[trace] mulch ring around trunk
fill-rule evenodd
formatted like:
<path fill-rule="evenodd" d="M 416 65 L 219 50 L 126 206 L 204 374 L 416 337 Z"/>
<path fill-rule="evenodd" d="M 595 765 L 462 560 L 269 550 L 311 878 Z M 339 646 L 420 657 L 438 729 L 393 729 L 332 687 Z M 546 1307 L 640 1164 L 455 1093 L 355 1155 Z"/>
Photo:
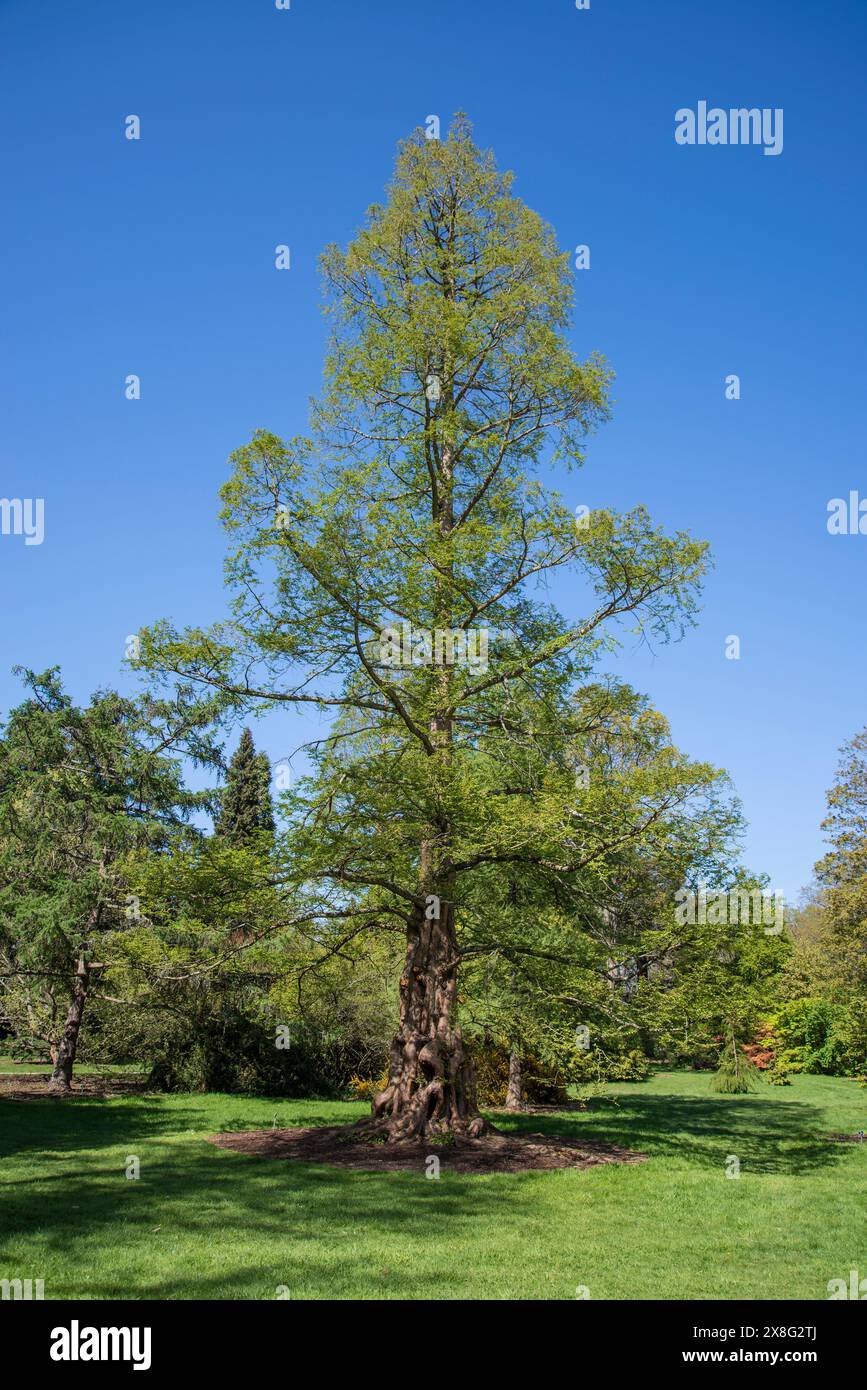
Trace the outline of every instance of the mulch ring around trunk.
<path fill-rule="evenodd" d="M 384 1143 L 361 1138 L 354 1125 L 222 1133 L 209 1136 L 209 1142 L 226 1149 L 262 1157 L 375 1171 L 424 1173 L 429 1159 L 436 1155 L 442 1172 L 468 1173 L 509 1173 L 567 1168 L 586 1168 L 606 1163 L 630 1163 L 642 1161 L 647 1155 L 605 1144 L 562 1136 L 493 1133 L 478 1139 L 464 1139 L 446 1144 L 432 1139 L 402 1143 Z"/>
<path fill-rule="evenodd" d="M 20 1073 L 16 1074 L 0 1074 L 0 1099 L 26 1100 L 49 1099 L 63 1102 L 83 1098 L 120 1096 L 143 1091 L 147 1083 L 142 1079 L 89 1076 L 73 1080 L 70 1092 L 59 1092 L 50 1090 L 50 1075 Z"/>

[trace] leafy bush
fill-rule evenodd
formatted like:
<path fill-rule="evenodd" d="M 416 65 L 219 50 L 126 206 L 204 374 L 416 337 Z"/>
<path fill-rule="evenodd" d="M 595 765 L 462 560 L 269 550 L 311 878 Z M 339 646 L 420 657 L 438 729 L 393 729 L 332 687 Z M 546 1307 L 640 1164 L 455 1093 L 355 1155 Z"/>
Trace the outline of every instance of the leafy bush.
<path fill-rule="evenodd" d="M 347 1094 L 352 1076 L 381 1066 L 382 1056 L 370 1041 L 351 1034 L 343 1035 L 296 1021 L 284 1028 L 264 1014 L 247 1013 L 218 994 L 207 1009 L 199 1005 L 195 1014 L 160 1016 L 157 1027 L 153 1024 L 141 1050 L 150 1063 L 149 1084 L 167 1091 L 213 1091 L 268 1096 L 338 1097 Z"/>
<path fill-rule="evenodd" d="M 764 1073 L 774 1068 L 776 1060 L 777 1039 L 770 1021 L 764 1021 L 757 1026 L 753 1035 L 753 1041 L 744 1044 L 743 1049 L 754 1066 Z"/>
<path fill-rule="evenodd" d="M 378 1078 L 363 1078 L 357 1075 L 351 1077 L 349 1083 L 349 1089 L 354 1099 L 371 1103 L 376 1095 L 388 1085 L 388 1071 L 384 1070 Z"/>
<path fill-rule="evenodd" d="M 780 1065 L 788 1071 L 840 1075 L 850 1074 L 858 1068 L 858 1048 L 857 1029 L 846 1007 L 820 998 L 803 998 L 788 1002 L 772 1017 L 771 1024 L 777 1043 L 776 1056 Z"/>
<path fill-rule="evenodd" d="M 581 1083 L 588 1081 L 611 1082 L 621 1082 L 644 1081 L 649 1077 L 651 1070 L 649 1059 L 637 1048 L 621 1053 L 607 1053 L 601 1047 L 578 1052 L 569 1079 Z"/>
<path fill-rule="evenodd" d="M 777 1085 L 791 1085 L 789 1073 L 783 1068 L 776 1063 L 764 1072 L 764 1077 L 770 1084 Z"/>
<path fill-rule="evenodd" d="M 509 1074 L 509 1052 L 503 1047 L 494 1043 L 476 1044 L 473 1050 L 478 1102 L 484 1106 L 500 1106 L 505 1105 Z M 523 1100 L 530 1104 L 565 1104 L 569 1099 L 565 1081 L 531 1054 L 525 1054 L 521 1060 Z"/>

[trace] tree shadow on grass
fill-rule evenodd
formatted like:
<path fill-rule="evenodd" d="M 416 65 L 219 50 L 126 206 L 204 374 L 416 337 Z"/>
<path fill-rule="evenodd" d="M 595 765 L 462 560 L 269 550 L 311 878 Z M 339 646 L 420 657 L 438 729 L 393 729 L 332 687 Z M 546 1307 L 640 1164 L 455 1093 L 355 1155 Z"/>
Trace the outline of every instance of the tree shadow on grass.
<path fill-rule="evenodd" d="M 633 1095 L 618 1094 L 616 1105 L 603 1102 L 597 1108 L 576 1114 L 512 1117 L 503 1125 L 503 1116 L 496 1117 L 499 1126 L 550 1133 L 568 1133 L 645 1152 L 648 1156 L 673 1158 L 692 1166 L 717 1168 L 731 1154 L 756 1173 L 793 1176 L 836 1166 L 845 1158 L 844 1147 L 827 1141 L 827 1117 L 819 1108 L 804 1102 L 773 1103 L 773 1099 L 754 1096 L 685 1097 L 645 1092 Z"/>
<path fill-rule="evenodd" d="M 32 1174 L 5 1186 L 2 1196 L 0 1275 L 11 1275 L 5 1248 L 27 1244 L 44 1256 L 57 1256 L 62 1273 L 46 1285 L 47 1297 L 64 1298 L 274 1298 L 278 1286 L 333 1289 L 338 1297 L 368 1282 L 375 1296 L 398 1297 L 403 1286 L 419 1296 L 419 1269 L 378 1269 L 377 1258 L 400 1265 L 400 1253 L 410 1242 L 420 1250 L 437 1245 L 429 1297 L 448 1297 L 448 1263 L 481 1228 L 492 1228 L 504 1201 L 520 1204 L 522 1176 L 500 1175 L 491 1178 L 450 1174 L 435 1183 L 419 1173 L 374 1173 L 263 1159 L 217 1149 L 198 1134 L 179 1135 L 175 1144 L 158 1143 L 150 1152 L 144 1136 L 140 1145 L 141 1177 L 129 1181 L 118 1153 L 84 1156 L 79 1174 L 32 1161 Z M 91 1135 L 78 1130 L 77 1141 L 82 1148 L 96 1148 Z M 75 1263 L 65 1258 L 75 1249 Z"/>
<path fill-rule="evenodd" d="M 345 1114 L 330 1101 L 303 1112 L 288 1098 L 243 1098 L 250 1108 L 246 1114 L 226 1119 L 216 1107 L 210 1114 L 194 1095 L 181 1105 L 176 1097 L 148 1093 L 122 1097 L 76 1096 L 70 1099 L 43 1098 L 24 1101 L 0 1098 L 0 1161 L 18 1154 L 67 1153 L 82 1149 L 93 1150 L 191 1131 L 199 1135 L 216 1131 L 242 1131 L 273 1127 L 276 1113 L 278 1128 L 329 1125 L 345 1122 L 349 1124 L 358 1119 L 357 1107 Z"/>
<path fill-rule="evenodd" d="M 136 1097 L 134 1103 L 120 1103 L 97 1097 L 76 1096 L 74 1100 L 0 1101 L 0 1160 L 30 1153 L 69 1153 L 81 1149 L 96 1149 L 134 1143 L 138 1140 L 171 1134 L 202 1123 L 201 1110 L 164 1106 L 158 1098 Z"/>

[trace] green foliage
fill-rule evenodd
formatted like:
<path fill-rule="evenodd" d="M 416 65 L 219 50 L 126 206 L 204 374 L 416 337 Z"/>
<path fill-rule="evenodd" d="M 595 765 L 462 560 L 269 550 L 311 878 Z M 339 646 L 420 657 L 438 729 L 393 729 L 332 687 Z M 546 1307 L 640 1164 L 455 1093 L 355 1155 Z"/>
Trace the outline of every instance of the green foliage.
<path fill-rule="evenodd" d="M 810 1071 L 841 1075 L 858 1075 L 867 1064 L 867 834 L 867 729 L 843 746 L 835 784 L 828 793 L 828 812 L 823 824 L 829 843 L 829 851 L 816 867 L 818 886 L 795 919 L 795 953 L 782 983 L 786 1000 L 773 1022 L 781 1044 L 780 1059 L 791 1071 Z"/>
<path fill-rule="evenodd" d="M 207 796 L 184 789 L 178 755 L 182 751 L 203 763 L 216 755 L 206 728 L 211 713 L 189 701 L 188 692 L 179 689 L 170 701 L 128 700 L 111 691 L 97 692 L 89 706 L 77 709 L 63 690 L 57 670 L 38 675 L 23 671 L 30 696 L 12 712 L 0 738 L 0 1012 L 23 1046 L 56 1050 L 64 1031 L 68 1003 L 76 974 L 87 982 L 91 1012 L 108 979 L 116 944 L 134 925 L 140 909 L 124 868 L 129 854 L 160 855 L 173 843 L 196 836 L 187 821 L 194 810 L 208 805 Z"/>
<path fill-rule="evenodd" d="M 148 1058 L 162 1086 L 338 1089 L 352 1077 L 379 1074 L 395 1009 L 402 941 L 432 897 L 453 905 L 462 962 L 456 1014 L 471 1047 L 528 1056 L 527 1083 L 644 1076 L 648 1054 L 709 1064 L 735 1000 L 745 1026 L 770 1008 L 791 944 L 755 928 L 676 921 L 673 895 L 685 885 L 760 887 L 735 864 L 741 814 L 723 774 L 676 748 L 666 721 L 637 691 L 602 676 L 601 663 L 630 629 L 667 641 L 693 622 L 707 559 L 705 543 L 657 527 L 641 505 L 622 515 L 603 508 L 576 522 L 574 503 L 548 486 L 549 466 L 582 466 L 587 436 L 607 417 L 611 371 L 597 354 L 580 362 L 569 343 L 574 279 L 549 227 L 525 205 L 459 116 L 447 140 L 404 142 L 385 205 L 373 207 L 353 244 L 322 257 L 332 341 L 308 437 L 285 440 L 262 429 L 234 453 L 222 493 L 230 611 L 216 626 L 178 631 L 163 621 L 141 635 L 142 665 L 171 695 L 136 707 L 137 729 L 123 757 L 154 733 L 147 710 L 190 712 L 193 757 L 209 752 L 202 729 L 266 709 L 311 707 L 334 720 L 308 750 L 310 775 L 281 799 L 281 834 L 275 835 L 267 766 L 246 727 L 229 767 L 212 837 L 179 830 L 180 781 L 151 789 L 145 812 L 119 806 L 103 913 L 106 998 L 93 1000 L 94 1044 L 118 1058 Z M 20 908 L 45 940 L 95 901 L 68 863 L 41 903 Z M 560 613 L 543 588 L 561 571 L 582 608 Z M 435 632 L 464 638 L 463 657 L 432 659 Z M 396 662 L 383 637 L 414 631 L 408 660 Z M 117 914 L 120 886 L 142 905 L 132 923 Z M 279 1026 L 296 1040 L 283 1058 L 272 1044 Z M 578 1029 L 590 1031 L 590 1053 L 577 1046 Z M 151 813 L 163 795 L 165 824 Z M 486 644 L 470 655 L 468 633 Z M 14 1005 L 19 1037 L 26 1008 Z"/>
<path fill-rule="evenodd" d="M 587 1051 L 576 1053 L 569 1078 L 579 1083 L 586 1081 L 623 1082 L 640 1082 L 648 1079 L 651 1074 L 651 1068 L 647 1057 L 644 1052 L 637 1048 L 621 1051 L 608 1051 L 603 1045 Z"/>
<path fill-rule="evenodd" d="M 859 1058 L 852 1055 L 846 1041 L 851 1035 L 851 1020 L 848 1007 L 820 998 L 806 998 L 787 1002 L 772 1016 L 771 1025 L 778 1042 L 777 1055 L 781 1065 L 793 1072 L 807 1071 L 833 1075 L 850 1074 L 858 1069 Z"/>
<path fill-rule="evenodd" d="M 823 904 L 839 955 L 840 965 L 851 982 L 863 987 L 867 982 L 867 728 L 843 746 L 836 783 L 828 793 L 828 813 L 822 826 L 830 843 L 829 852 L 817 866 L 817 875 L 825 890 Z"/>
<path fill-rule="evenodd" d="M 387 1046 L 387 1020 L 394 1001 L 386 979 L 394 976 L 396 961 L 384 945 L 373 944 L 364 956 L 348 947 L 338 956 L 319 943 L 313 917 L 283 888 L 275 874 L 269 841 L 258 836 L 240 845 L 216 835 L 161 857 L 142 856 L 128 866 L 145 911 L 141 922 L 124 939 L 115 974 L 131 1002 L 112 1019 L 111 1031 L 120 1054 L 148 1058 L 152 1082 L 166 1089 L 216 1090 L 268 1095 L 343 1094 L 354 1072 L 381 1067 Z"/>
<path fill-rule="evenodd" d="M 261 835 L 273 834 L 274 826 L 273 809 L 270 790 L 270 768 L 266 754 L 256 754 L 251 731 L 244 728 L 237 748 L 230 762 L 225 786 L 220 795 L 219 810 L 215 825 L 215 833 L 234 844 L 249 843 Z"/>
<path fill-rule="evenodd" d="M 682 924 L 668 920 L 657 935 L 657 966 L 635 1002 L 634 1015 L 654 1055 L 672 1064 L 706 1068 L 716 1066 L 720 1039 L 734 1018 L 742 1041 L 751 1041 L 778 998 L 781 974 L 793 951 L 788 933 L 767 934 L 763 926 L 752 922 L 701 922 Z M 763 883 L 742 873 L 734 874 L 731 887 L 751 891 Z"/>
<path fill-rule="evenodd" d="M 247 1016 L 232 999 L 217 995 L 207 1012 L 199 1011 L 196 1026 L 161 1032 L 151 1052 L 150 1084 L 167 1091 L 210 1091 L 251 1095 L 340 1097 L 348 1092 L 353 1075 L 376 1060 L 366 1039 L 343 1034 L 330 1035 L 298 1025 L 286 1034 L 276 1032 L 280 1026 Z M 286 1045 L 277 1047 L 277 1037 L 286 1037 Z"/>
<path fill-rule="evenodd" d="M 764 1072 L 764 1079 L 773 1085 L 787 1086 L 792 1085 L 789 1070 L 776 1062 Z"/>

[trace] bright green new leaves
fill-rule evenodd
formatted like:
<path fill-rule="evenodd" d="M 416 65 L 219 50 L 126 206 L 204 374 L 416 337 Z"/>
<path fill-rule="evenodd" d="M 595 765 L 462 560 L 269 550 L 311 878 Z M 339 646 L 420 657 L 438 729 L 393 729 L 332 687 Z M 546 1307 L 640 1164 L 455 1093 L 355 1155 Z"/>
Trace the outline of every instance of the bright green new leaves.
<path fill-rule="evenodd" d="M 232 455 L 222 517 L 235 547 L 226 564 L 232 613 L 214 628 L 178 632 L 162 623 L 143 635 L 142 659 L 150 668 L 202 684 L 232 711 L 277 705 L 312 706 L 335 717 L 314 754 L 311 779 L 283 801 L 287 829 L 280 849 L 284 892 L 322 915 L 322 949 L 347 925 L 388 934 L 433 892 L 454 900 L 464 952 L 503 960 L 507 983 L 544 958 L 573 975 L 555 982 L 564 997 L 606 979 L 629 919 L 617 902 L 665 904 L 696 861 L 726 854 L 734 821 L 713 768 L 688 762 L 672 745 L 664 721 L 623 687 L 588 686 L 623 624 L 665 639 L 691 622 L 706 558 L 704 543 L 658 529 L 640 504 L 622 516 L 604 508 L 580 518 L 547 483 L 552 469 L 581 465 L 587 436 L 607 415 L 611 373 L 599 355 L 580 362 L 567 339 L 573 299 L 570 268 L 549 227 L 513 194 L 512 182 L 475 143 L 460 117 L 443 143 L 415 136 L 401 147 L 389 193 L 345 251 L 331 246 L 322 258 L 331 336 L 324 389 L 306 437 L 285 441 L 262 429 Z M 557 572 L 574 577 L 575 611 L 558 612 L 546 590 Z M 621 924 L 604 937 L 604 912 Z"/>

